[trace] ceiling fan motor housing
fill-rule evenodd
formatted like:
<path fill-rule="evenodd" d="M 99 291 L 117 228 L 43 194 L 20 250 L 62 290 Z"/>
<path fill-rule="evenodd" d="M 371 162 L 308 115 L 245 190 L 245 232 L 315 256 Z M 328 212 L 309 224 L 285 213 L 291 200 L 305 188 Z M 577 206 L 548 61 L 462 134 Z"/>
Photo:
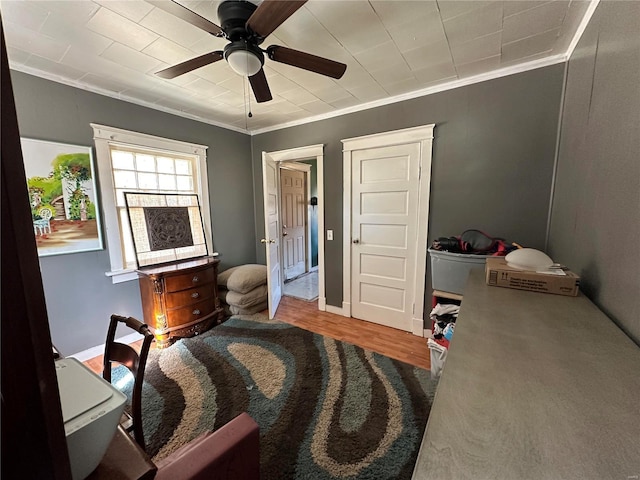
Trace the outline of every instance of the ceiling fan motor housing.
<path fill-rule="evenodd" d="M 250 2 L 242 0 L 224 0 L 218 7 L 218 17 L 221 24 L 221 27 L 225 34 L 226 38 L 233 42 L 242 39 L 246 39 L 256 36 L 246 30 L 246 23 L 256 9 L 256 5 Z M 260 43 L 258 40 L 256 43 Z"/>

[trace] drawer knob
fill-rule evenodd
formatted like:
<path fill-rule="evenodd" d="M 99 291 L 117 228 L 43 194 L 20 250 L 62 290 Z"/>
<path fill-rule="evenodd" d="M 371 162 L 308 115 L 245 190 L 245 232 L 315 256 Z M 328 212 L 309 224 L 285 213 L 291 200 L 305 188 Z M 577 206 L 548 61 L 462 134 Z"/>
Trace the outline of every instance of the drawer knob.
<path fill-rule="evenodd" d="M 200 315 L 201 311 L 198 309 L 194 309 L 192 313 L 195 315 Z"/>
<path fill-rule="evenodd" d="M 199 280 L 198 276 L 194 276 L 192 280 L 193 283 L 197 283 Z"/>
<path fill-rule="evenodd" d="M 197 292 L 193 293 L 191 295 L 192 298 L 197 298 L 199 297 L 199 293 Z"/>

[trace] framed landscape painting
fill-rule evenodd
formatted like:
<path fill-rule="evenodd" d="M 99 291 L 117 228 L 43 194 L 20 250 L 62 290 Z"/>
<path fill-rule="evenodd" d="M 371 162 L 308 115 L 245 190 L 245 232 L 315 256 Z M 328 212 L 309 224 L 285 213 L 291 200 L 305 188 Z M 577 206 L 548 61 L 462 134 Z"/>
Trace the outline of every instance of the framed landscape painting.
<path fill-rule="evenodd" d="M 21 143 L 35 238 L 39 256 L 46 256 L 100 250 L 103 246 L 95 180 L 94 167 L 91 147 L 22 138 Z"/>

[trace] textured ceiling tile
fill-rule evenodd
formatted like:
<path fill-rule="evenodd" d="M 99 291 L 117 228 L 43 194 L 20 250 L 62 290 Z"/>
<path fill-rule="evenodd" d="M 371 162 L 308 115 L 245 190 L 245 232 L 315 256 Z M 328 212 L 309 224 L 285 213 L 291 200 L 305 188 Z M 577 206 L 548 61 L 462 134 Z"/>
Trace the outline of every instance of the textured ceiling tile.
<path fill-rule="evenodd" d="M 550 51 L 553 47 L 559 33 L 559 29 L 555 29 L 514 42 L 503 45 L 502 49 L 504 62 L 508 62 L 545 52 Z"/>
<path fill-rule="evenodd" d="M 100 9 L 100 6 L 92 1 L 86 0 L 75 1 L 71 0 L 60 0 L 56 1 L 46 0 L 34 2 L 42 8 L 47 10 L 53 14 L 64 18 L 71 23 L 84 24 Z M 33 0 L 26 0 L 27 2 L 31 2 Z"/>
<path fill-rule="evenodd" d="M 417 70 L 413 72 L 414 76 L 424 84 L 429 84 L 441 79 L 448 79 L 457 76 L 457 73 L 452 62 L 449 61 L 423 69 Z"/>
<path fill-rule="evenodd" d="M 452 59 L 449 47 L 446 43 L 442 43 L 442 44 L 418 48 L 404 53 L 404 57 L 412 70 L 415 71 L 430 66 L 450 62 Z"/>
<path fill-rule="evenodd" d="M 67 66 L 35 55 L 31 55 L 25 65 L 28 67 L 37 69 L 59 77 L 62 79 L 71 80 L 77 80 L 81 78 L 85 75 L 84 71 Z"/>
<path fill-rule="evenodd" d="M 485 7 L 453 18 L 444 22 L 444 27 L 448 40 L 452 45 L 472 40 L 479 37 L 500 31 L 502 28 L 502 2 L 495 2 Z"/>
<path fill-rule="evenodd" d="M 31 53 L 25 51 L 19 48 L 11 46 L 12 45 L 7 45 L 7 54 L 9 62 L 11 68 L 15 68 L 15 66 L 25 63 L 31 55 Z"/>
<path fill-rule="evenodd" d="M 158 60 L 143 53 L 121 44 L 115 42 L 101 54 L 101 57 L 128 68 L 142 72 L 147 72 L 151 70 L 157 70 L 161 62 Z"/>
<path fill-rule="evenodd" d="M 114 64 L 112 61 L 104 59 L 98 56 L 93 57 L 91 60 L 90 72 L 87 66 L 87 53 L 81 48 L 72 45 L 66 52 L 62 58 L 61 63 L 97 76 L 101 76 L 110 77 L 115 67 L 117 69 L 118 65 Z"/>
<path fill-rule="evenodd" d="M 141 21 L 154 7 L 150 4 L 146 2 L 133 1 L 129 0 L 92 0 L 101 6 L 105 7 L 112 11 L 137 23 Z"/>
<path fill-rule="evenodd" d="M 392 65 L 398 66 L 399 65 L 407 65 L 396 45 L 393 41 L 389 41 L 389 42 L 361 52 L 355 55 L 354 58 L 366 69 L 372 71 L 387 68 Z"/>
<path fill-rule="evenodd" d="M 331 103 L 336 101 L 345 99 L 352 98 L 352 95 L 347 91 L 341 88 L 330 88 L 324 90 L 314 91 L 313 94 L 318 98 L 323 101 L 327 103 Z"/>
<path fill-rule="evenodd" d="M 114 41 L 111 39 L 91 31 L 83 26 L 68 22 L 67 20 L 57 15 L 51 15 L 45 22 L 40 30 L 43 34 L 64 42 L 75 45 L 92 54 L 98 55 L 106 50 Z"/>
<path fill-rule="evenodd" d="M 334 106 L 337 109 L 342 109 L 352 107 L 359 104 L 360 102 L 358 99 L 353 96 L 350 96 L 350 97 L 330 102 L 330 104 Z"/>
<path fill-rule="evenodd" d="M 4 32 L 6 44 L 28 51 L 33 54 L 46 58 L 55 62 L 60 61 L 69 47 L 67 43 L 59 41 L 47 36 L 8 21 L 3 21 Z"/>
<path fill-rule="evenodd" d="M 317 98 L 309 92 L 299 87 L 298 88 L 279 93 L 280 96 L 298 105 L 305 103 L 310 103 L 317 100 Z"/>
<path fill-rule="evenodd" d="M 463 14 L 483 8 L 484 8 L 496 2 L 492 1 L 470 0 L 438 0 L 437 3 L 442 20 L 447 20 Z"/>
<path fill-rule="evenodd" d="M 279 74 L 275 73 L 267 76 L 268 82 L 271 88 L 271 90 L 276 91 L 280 94 L 283 92 L 299 88 L 299 85 L 293 82 L 289 79 Z"/>
<path fill-rule="evenodd" d="M 232 78 L 225 80 L 221 82 L 216 82 L 216 85 L 241 95 L 244 95 L 250 87 L 249 83 L 242 77 L 238 76 L 236 78 Z"/>
<path fill-rule="evenodd" d="M 106 8 L 100 8 L 96 14 L 87 22 L 87 27 L 91 30 L 106 37 L 119 41 L 123 39 L 127 39 L 128 45 L 137 50 L 142 50 L 153 42 L 158 39 L 158 35 L 122 16 L 117 14 Z"/>
<path fill-rule="evenodd" d="M 84 84 L 104 90 L 116 93 L 120 92 L 123 88 L 120 82 L 107 76 L 103 76 L 91 74 L 86 74 L 80 79 L 79 83 Z"/>
<path fill-rule="evenodd" d="M 423 84 L 413 77 L 394 83 L 388 84 L 383 84 L 384 89 L 392 96 L 406 93 L 418 90 L 420 90 Z"/>
<path fill-rule="evenodd" d="M 209 65 L 192 71 L 191 73 L 201 78 L 214 82 L 219 82 L 233 78 L 242 78 L 236 73 L 235 73 L 225 61 L 219 61 Z"/>
<path fill-rule="evenodd" d="M 385 91 L 382 87 L 377 84 L 370 85 L 361 87 L 351 88 L 349 90 L 352 95 L 358 99 L 365 102 L 370 101 L 377 100 L 383 98 L 387 96 Z"/>
<path fill-rule="evenodd" d="M 162 96 L 162 92 L 154 89 L 146 88 L 128 88 L 120 93 L 124 95 L 133 98 L 137 98 L 147 103 L 154 103 L 158 101 Z"/>
<path fill-rule="evenodd" d="M 154 42 L 142 50 L 142 52 L 157 59 L 172 65 L 186 61 L 197 56 L 192 52 L 184 47 L 163 37 L 160 37 Z"/>
<path fill-rule="evenodd" d="M 331 35 L 352 54 L 358 53 L 374 46 L 382 44 L 389 40 L 389 36 L 384 26 L 369 3 L 364 1 L 330 2 L 308 2 L 306 6 Z"/>
<path fill-rule="evenodd" d="M 12 0 L 2 0 L 0 3 L 3 19 L 11 19 L 12 22 L 18 24 L 27 29 L 38 31 L 50 15 L 49 11 L 45 8 L 40 7 L 41 2 L 18 1 Z"/>
<path fill-rule="evenodd" d="M 495 56 L 460 65 L 456 65 L 456 69 L 459 78 L 467 77 L 484 73 L 490 70 L 498 69 L 501 65 L 500 62 L 501 58 L 499 54 Z"/>
<path fill-rule="evenodd" d="M 588 0 L 571 1 L 567 13 L 567 14 L 563 22 L 558 39 L 554 45 L 553 52 L 558 54 L 562 54 L 566 52 L 575 35 L 576 31 L 582 20 L 590 4 Z"/>
<path fill-rule="evenodd" d="M 501 31 L 496 33 L 487 35 L 483 37 L 477 38 L 471 41 L 451 46 L 451 51 L 455 64 L 461 64 L 468 63 L 496 55 L 501 55 L 502 37 Z"/>
<path fill-rule="evenodd" d="M 409 1 L 382 1 L 374 0 L 370 2 L 375 11 L 387 29 L 391 29 L 394 27 L 411 25 L 414 29 L 418 30 L 424 27 L 424 21 L 428 18 L 433 17 L 438 18 L 439 16 L 437 4 L 435 0 Z"/>
<path fill-rule="evenodd" d="M 503 42 L 508 43 L 534 35 L 546 30 L 560 27 L 566 15 L 568 3 L 563 1 L 549 2 L 538 7 L 509 17 L 504 19 L 503 30 Z"/>
<path fill-rule="evenodd" d="M 158 8 L 155 8 L 140 21 L 140 25 L 186 48 L 202 40 L 216 38 L 208 33 Z"/>
<path fill-rule="evenodd" d="M 333 111 L 336 109 L 331 105 L 326 103 L 320 100 L 316 100 L 308 103 L 299 104 L 301 108 L 313 114 L 321 114 Z"/>
<path fill-rule="evenodd" d="M 430 18 L 423 19 L 423 25 L 419 28 L 411 28 L 411 25 L 407 25 L 391 28 L 389 32 L 398 49 L 402 52 L 408 51 L 423 46 L 438 44 L 447 41 L 443 25 L 438 16 Z"/>
<path fill-rule="evenodd" d="M 242 108 L 246 105 L 249 100 L 242 95 L 232 92 L 228 91 L 220 95 L 213 96 L 213 99 L 218 102 L 225 104 L 230 105 L 237 108 Z M 250 101 L 255 103 L 255 98 L 252 92 Z"/>
<path fill-rule="evenodd" d="M 415 80 L 413 73 L 405 64 L 404 66 L 386 68 L 372 72 L 372 75 L 377 82 L 386 89 L 386 85 L 411 80 Z"/>
<path fill-rule="evenodd" d="M 516 1 L 504 1 L 504 15 L 505 19 L 509 16 L 537 7 L 549 2 L 551 0 L 544 0 L 540 1 L 532 0 L 520 0 Z"/>
<path fill-rule="evenodd" d="M 194 92 L 205 95 L 214 96 L 214 97 L 220 95 L 227 93 L 229 90 L 221 87 L 213 83 L 203 79 L 198 78 L 193 81 L 185 85 L 185 88 Z"/>

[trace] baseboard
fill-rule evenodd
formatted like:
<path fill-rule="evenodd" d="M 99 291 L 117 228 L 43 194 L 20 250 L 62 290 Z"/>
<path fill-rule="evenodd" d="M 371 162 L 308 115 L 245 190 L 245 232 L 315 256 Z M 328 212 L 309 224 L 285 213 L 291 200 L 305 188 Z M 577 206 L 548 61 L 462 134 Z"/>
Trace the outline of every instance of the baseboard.
<path fill-rule="evenodd" d="M 318 269 L 319 269 L 317 265 L 315 266 L 310 268 L 309 271 L 310 272 L 318 271 Z"/>
<path fill-rule="evenodd" d="M 327 312 L 343 316 L 349 316 L 344 314 L 344 310 L 342 308 L 330 305 L 326 305 L 326 310 Z"/>
<path fill-rule="evenodd" d="M 68 356 L 75 358 L 81 362 L 84 362 L 91 359 L 104 354 L 105 345 L 102 344 Z M 142 334 L 136 333 L 132 333 L 123 337 L 116 339 L 117 342 L 128 344 L 133 343 L 143 338 Z"/>
<path fill-rule="evenodd" d="M 431 329 L 424 329 L 423 333 L 423 337 L 426 338 L 432 338 L 432 335 L 433 333 Z"/>
<path fill-rule="evenodd" d="M 327 309 L 327 298 L 325 297 L 318 297 L 318 310 L 322 311 L 320 312 L 325 312 Z"/>
<path fill-rule="evenodd" d="M 343 301 L 342 304 L 342 311 L 343 316 L 350 317 L 351 317 L 351 304 L 352 303 Z"/>
<path fill-rule="evenodd" d="M 424 322 L 422 318 L 413 318 L 412 321 L 412 334 L 418 336 L 423 337 L 424 335 Z"/>

